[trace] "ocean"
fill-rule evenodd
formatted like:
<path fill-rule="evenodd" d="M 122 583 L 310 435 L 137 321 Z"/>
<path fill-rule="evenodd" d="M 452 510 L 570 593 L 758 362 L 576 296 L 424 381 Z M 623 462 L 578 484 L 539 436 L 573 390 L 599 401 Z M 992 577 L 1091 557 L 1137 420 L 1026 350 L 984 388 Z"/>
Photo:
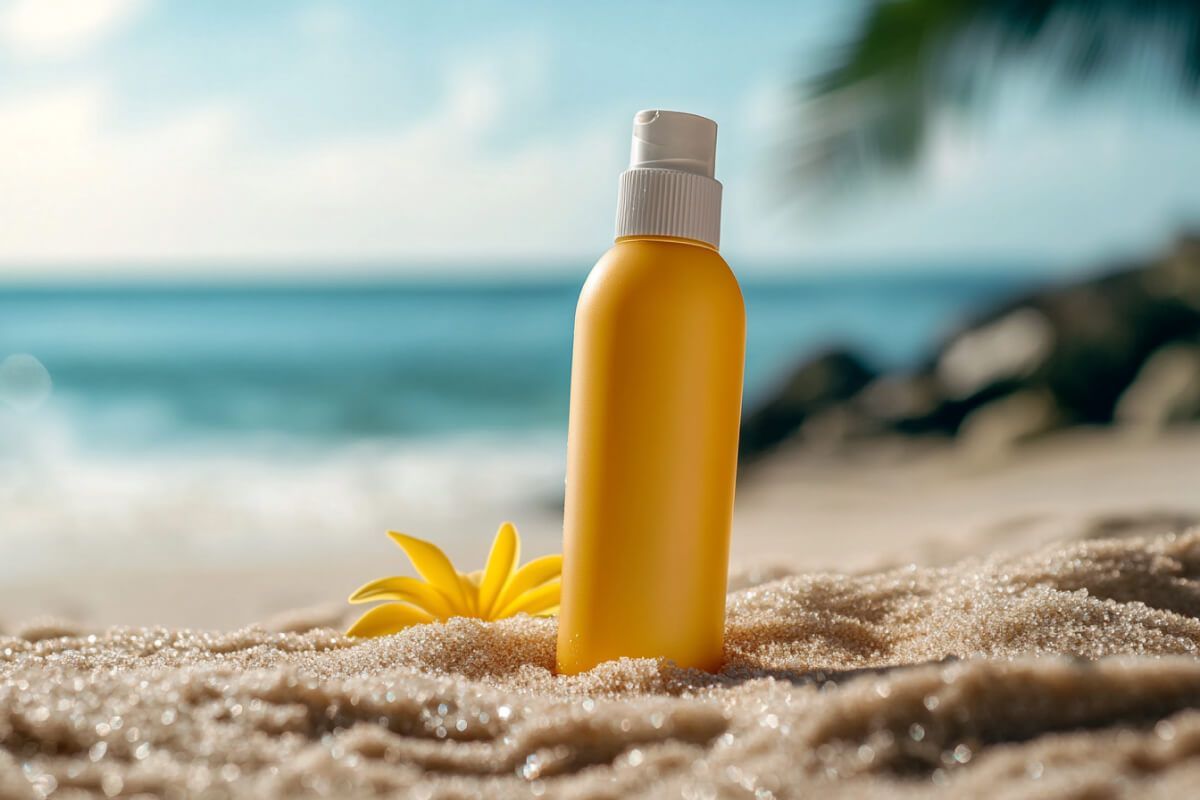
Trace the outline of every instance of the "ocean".
<path fill-rule="evenodd" d="M 0 547 L 0 578 L 110 568 L 227 564 L 233 552 L 277 560 L 308 558 L 350 546 L 375 553 L 381 529 L 399 526 L 446 541 L 469 529 L 473 535 L 503 518 L 525 519 L 550 509 L 561 495 L 573 313 L 583 274 L 574 279 L 506 284 L 405 282 L 339 284 L 12 286 L 0 288 Z M 743 282 L 748 318 L 746 406 L 753 406 L 806 352 L 844 342 L 886 369 L 916 364 L 964 316 L 1027 283 L 1029 273 L 1003 270 L 965 275 L 846 276 Z"/>
<path fill-rule="evenodd" d="M 83 447 L 113 452 L 195 445 L 229 446 L 274 440 L 326 445 L 365 439 L 434 438 L 519 431 L 562 432 L 566 424 L 572 321 L 581 279 L 512 284 L 414 283 L 271 285 L 146 285 L 0 288 L 0 361 L 11 354 L 31 354 L 47 369 L 54 388 L 39 412 L 54 416 Z M 746 394 L 749 406 L 806 353 L 828 344 L 847 343 L 884 368 L 916 363 L 963 315 L 1019 284 L 1018 276 L 989 275 L 848 277 L 744 283 L 748 323 Z"/>

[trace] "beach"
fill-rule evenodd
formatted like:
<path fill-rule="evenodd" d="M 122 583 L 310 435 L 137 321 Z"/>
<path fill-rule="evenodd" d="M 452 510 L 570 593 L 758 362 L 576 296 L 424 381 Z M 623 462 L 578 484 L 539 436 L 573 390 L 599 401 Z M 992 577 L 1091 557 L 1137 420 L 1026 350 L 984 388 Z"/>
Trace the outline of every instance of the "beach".
<path fill-rule="evenodd" d="M 376 530 L 346 536 L 339 557 L 293 564 L 112 573 L 5 586 L 3 594 L 1 786 L 13 797 L 150 794 L 248 797 L 381 796 L 405 789 L 424 797 L 809 796 L 1179 796 L 1200 777 L 1195 758 L 1200 745 L 1200 537 L 1194 465 L 1200 462 L 1200 431 L 1182 427 L 1154 440 L 1101 431 L 1063 433 L 986 460 L 947 443 L 881 442 L 837 454 L 787 447 L 742 477 L 735 522 L 725 667 L 714 676 L 647 660 L 614 662 L 573 678 L 553 674 L 555 620 L 453 621 L 374 640 L 347 640 L 338 631 L 352 615 L 343 596 L 390 562 L 402 573 L 400 554 Z M 554 506 L 534 499 L 518 519 L 530 555 L 558 549 Z M 478 538 L 448 546 L 455 558 L 477 557 L 492 531 L 485 526 Z M 484 503 L 468 514 L 482 518 L 495 511 Z"/>
<path fill-rule="evenodd" d="M 393 528 L 437 542 L 459 567 L 480 567 L 495 528 L 504 519 L 518 524 L 527 558 L 561 551 L 561 496 L 553 493 L 558 462 L 553 453 L 497 451 L 471 468 L 459 464 L 435 487 L 427 480 L 409 492 L 401 491 L 429 450 L 400 459 L 369 449 L 289 469 L 224 459 L 181 466 L 157 462 L 156 492 L 142 491 L 143 472 L 95 486 L 95 475 L 71 473 L 41 493 L 30 490 L 5 497 L 8 520 L 27 523 L 30 534 L 14 543 L 0 594 L 0 629 L 10 632 L 33 618 L 58 618 L 97 627 L 117 624 L 230 629 L 309 611 L 340 623 L 352 610 L 341 601 L 370 577 L 409 570 L 406 559 L 383 533 Z M 896 438 L 834 453 L 792 446 L 740 476 L 731 552 L 732 581 L 790 571 L 855 573 L 914 563 L 937 567 L 969 556 L 1021 552 L 1053 541 L 1181 531 L 1200 519 L 1200 495 L 1195 476 L 1200 459 L 1200 429 L 1192 426 L 1150 439 L 1105 430 L 1064 432 L 984 461 L 949 443 Z M 52 499 L 65 493 L 80 500 L 58 508 Z M 461 497 L 457 504 L 441 496 L 453 490 Z"/>
<path fill-rule="evenodd" d="M 733 523 L 724 666 L 712 675 L 650 660 L 611 661 L 577 677 L 555 674 L 556 620 L 521 616 L 492 623 L 460 618 L 366 641 L 342 635 L 361 609 L 345 599 L 367 580 L 411 570 L 386 530 L 435 541 L 464 573 L 482 566 L 496 526 L 507 519 L 520 528 L 523 561 L 561 551 L 568 353 L 564 337 L 577 287 L 562 281 L 518 286 L 154 287 L 19 290 L 0 297 L 13 344 L 43 357 L 19 362 L 33 381 L 8 389 L 0 416 L 0 491 L 5 551 L 0 574 L 0 796 L 413 797 L 1173 797 L 1195 783 L 1200 742 L 1200 428 L 1194 423 L 1082 424 L 1062 406 L 1052 427 L 981 436 L 974 422 L 905 435 L 905 424 L 862 417 L 858 383 L 928 375 L 953 321 L 1020 279 L 911 277 L 877 283 L 854 278 L 751 284 L 745 430 L 789 420 L 782 439 L 754 440 L 741 465 Z M 867 360 L 820 349 L 830 331 L 873 352 L 882 374 Z M 95 335 L 85 341 L 45 322 L 60 313 L 89 320 Z M 1032 372 L 1024 394 L 1059 390 Z M 985 389 L 979 413 L 998 417 Z"/>
<path fill-rule="evenodd" d="M 528 556 L 560 551 L 572 318 L 586 264 L 573 276 L 510 281 L 381 280 L 195 284 L 147 281 L 109 285 L 0 286 L 0 317 L 4 351 L 36 354 L 48 393 L 19 408 L 9 404 L 0 380 L 0 540 L 0 630 L 46 615 L 99 625 L 161 625 L 230 630 L 295 609 L 340 601 L 368 577 L 363 567 L 403 570 L 403 557 L 383 536 L 391 528 L 439 543 L 458 564 L 479 566 L 498 523 L 510 519 L 520 527 Z M 746 408 L 768 396 L 802 355 L 835 339 L 869 349 L 882 368 L 913 367 L 941 336 L 988 298 L 1029 283 L 1029 271 L 982 270 L 977 274 L 942 273 L 787 276 L 743 281 L 748 315 Z M 782 498 L 783 525 L 764 518 L 778 505 L 743 493 L 738 509 L 750 514 L 734 539 L 735 563 L 787 562 L 813 553 L 804 536 L 758 543 L 759 530 L 790 530 L 788 498 Z M 746 493 L 774 484 L 767 475 L 744 480 Z"/>
<path fill-rule="evenodd" d="M 1200 115 L 1200 3 L 862 1 L 853 3 L 471 3 L 167 3 L 138 0 L 0 0 L 0 530 L 0 800 L 596 799 L 762 800 L 916 798 L 1172 800 L 1200 795 Z"/>

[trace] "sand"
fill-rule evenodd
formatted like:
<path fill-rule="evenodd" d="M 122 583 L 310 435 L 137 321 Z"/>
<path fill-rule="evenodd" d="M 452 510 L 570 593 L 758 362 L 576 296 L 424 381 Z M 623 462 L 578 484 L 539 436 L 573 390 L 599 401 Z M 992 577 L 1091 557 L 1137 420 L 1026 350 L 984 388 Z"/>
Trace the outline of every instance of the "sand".
<path fill-rule="evenodd" d="M 0 473 L 0 633 L 10 633 L 29 619 L 49 615 L 100 628 L 116 624 L 231 630 L 314 605 L 344 611 L 344 597 L 371 577 L 408 569 L 405 558 L 383 534 L 394 527 L 437 542 L 463 568 L 480 567 L 499 521 L 512 518 L 520 528 L 525 558 L 561 551 L 561 510 L 551 489 L 561 492 L 561 468 L 538 501 L 524 502 L 506 486 L 482 487 L 469 476 L 453 474 L 460 495 L 453 504 L 436 491 L 439 514 L 415 502 L 411 474 L 424 451 L 388 459 L 372 450 L 281 468 L 227 461 L 161 465 L 154 461 L 111 471 L 107 462 L 57 477 L 41 474 L 21 491 L 8 491 Z M 873 570 L 913 563 L 942 566 L 976 554 L 1025 551 L 1056 540 L 1134 532 L 1145 534 L 1178 531 L 1200 520 L 1200 427 L 1192 425 L 1152 440 L 1084 430 L 1048 437 L 988 464 L 951 446 L 904 441 L 874 443 L 860 451 L 824 452 L 813 446 L 790 447 L 740 477 L 731 558 L 735 569 L 760 573 Z M 481 464 L 481 472 L 504 474 L 502 458 Z"/>
<path fill-rule="evenodd" d="M 489 624 L 459 619 L 365 642 L 293 618 L 288 633 L 254 627 L 230 633 L 121 628 L 92 633 L 56 625 L 27 627 L 0 641 L 0 797 L 123 795 L 243 797 L 357 796 L 472 797 L 998 797 L 1182 797 L 1200 783 L 1200 529 L 1156 536 L 1057 543 L 1027 554 L 968 559 L 945 567 L 908 567 L 856 575 L 804 572 L 761 583 L 745 578 L 729 598 L 726 667 L 714 676 L 647 660 L 615 662 L 573 678 L 552 674 L 555 621 L 520 618 Z"/>

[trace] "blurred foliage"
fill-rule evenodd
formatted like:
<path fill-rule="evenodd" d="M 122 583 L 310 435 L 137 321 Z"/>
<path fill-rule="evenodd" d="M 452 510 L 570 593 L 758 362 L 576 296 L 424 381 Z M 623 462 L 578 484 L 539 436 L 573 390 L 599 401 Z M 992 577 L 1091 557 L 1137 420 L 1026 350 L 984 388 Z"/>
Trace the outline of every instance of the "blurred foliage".
<path fill-rule="evenodd" d="M 1121 67 L 1136 65 L 1160 71 L 1191 103 L 1200 100 L 1200 0 L 870 0 L 847 43 L 839 49 L 828 70 L 803 84 L 804 106 L 793 167 L 801 186 L 819 186 L 823 190 L 846 191 L 873 168 L 906 168 L 918 160 L 935 114 L 979 106 L 1002 69 L 1019 63 L 1036 66 L 1070 89 L 1116 76 Z"/>

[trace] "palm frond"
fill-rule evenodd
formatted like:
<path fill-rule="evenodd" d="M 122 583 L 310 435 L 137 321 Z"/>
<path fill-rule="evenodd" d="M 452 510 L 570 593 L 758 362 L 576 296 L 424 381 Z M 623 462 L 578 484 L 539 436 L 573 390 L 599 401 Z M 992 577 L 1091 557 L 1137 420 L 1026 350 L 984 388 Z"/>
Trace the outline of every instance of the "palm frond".
<path fill-rule="evenodd" d="M 932 119 L 940 112 L 977 106 L 1004 68 L 1018 62 L 1039 64 L 1068 90 L 1103 80 L 1144 55 L 1191 102 L 1200 101 L 1200 3 L 1195 0 L 872 0 L 846 44 L 835 55 L 830 68 L 800 85 L 802 101 L 794 143 L 793 179 L 799 185 L 819 186 L 823 191 L 851 188 L 869 171 L 910 168 L 922 153 Z"/>

